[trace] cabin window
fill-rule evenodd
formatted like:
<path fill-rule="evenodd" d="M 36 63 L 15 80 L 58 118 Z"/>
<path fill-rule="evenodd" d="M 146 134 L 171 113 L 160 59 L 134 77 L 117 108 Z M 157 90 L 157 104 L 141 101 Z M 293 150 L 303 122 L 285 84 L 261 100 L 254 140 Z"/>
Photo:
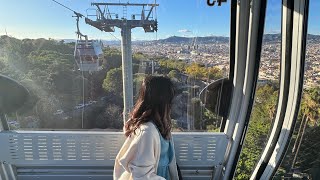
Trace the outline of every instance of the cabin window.
<path fill-rule="evenodd" d="M 121 32 L 119 28 L 114 27 L 114 32 L 103 32 L 85 23 L 84 17 L 79 19 L 79 34 L 74 33 L 77 29 L 77 18 L 73 17 L 74 13 L 52 1 L 31 3 L 10 1 L 4 2 L 0 9 L 3 18 L 12 13 L 12 9 L 19 10 L 28 9 L 31 13 L 27 13 L 22 16 L 15 15 L 0 20 L 1 27 L 0 66 L 1 74 L 11 77 L 21 83 L 30 91 L 31 97 L 27 104 L 16 112 L 7 115 L 8 122 L 11 130 L 19 129 L 24 130 L 32 129 L 37 130 L 82 130 L 121 131 L 123 126 L 123 98 L 122 75 Z M 207 96 L 207 92 L 202 90 L 210 83 L 220 80 L 220 86 L 227 84 L 229 70 L 230 2 L 224 2 L 219 6 L 208 6 L 207 0 L 184 3 L 167 1 L 159 2 L 159 6 L 149 14 L 149 18 L 158 20 L 157 32 L 144 32 L 152 30 L 145 27 L 136 27 L 131 30 L 132 48 L 133 98 L 135 103 L 142 80 L 146 75 L 152 74 L 169 76 L 176 85 L 177 93 L 171 114 L 174 131 L 189 131 L 218 132 L 223 118 L 220 113 L 224 109 L 218 105 L 224 94 L 218 85 L 210 97 L 215 104 L 210 106 L 211 110 L 201 101 L 200 92 L 203 99 Z M 105 9 L 104 17 L 120 20 L 140 20 L 148 15 L 149 10 L 138 7 L 126 7 L 118 6 L 114 8 Z M 63 1 L 59 2 L 90 19 L 95 20 L 102 17 L 96 14 L 96 9 L 87 2 L 75 3 Z M 96 48 L 100 44 L 102 49 Z"/>

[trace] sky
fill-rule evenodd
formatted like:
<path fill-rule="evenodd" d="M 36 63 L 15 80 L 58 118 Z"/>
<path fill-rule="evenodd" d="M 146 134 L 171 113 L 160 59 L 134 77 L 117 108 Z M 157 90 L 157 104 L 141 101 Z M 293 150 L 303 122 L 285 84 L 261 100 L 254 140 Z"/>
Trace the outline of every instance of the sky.
<path fill-rule="evenodd" d="M 219 7 L 215 6 L 211 7 L 207 6 L 207 0 L 156 0 L 158 4 L 154 18 L 157 18 L 159 23 L 157 33 L 144 33 L 143 28 L 136 28 L 132 30 L 132 40 L 150 40 L 163 39 L 174 35 L 190 37 L 197 36 L 208 36 L 212 35 L 223 36 L 229 36 L 230 20 L 230 0 Z M 0 35 L 6 34 L 18 38 L 43 38 L 66 39 L 76 39 L 76 19 L 72 17 L 73 13 L 50 0 L 0 0 Z M 265 33 L 279 33 L 281 28 L 281 0 L 268 0 L 265 30 Z M 92 39 L 118 40 L 121 38 L 119 29 L 112 33 L 101 32 L 93 27 L 84 23 L 84 19 L 81 19 L 80 28 L 81 32 L 88 35 Z M 101 0 L 56 0 L 72 9 L 85 15 L 90 14 L 94 14 L 95 10 L 91 3 L 94 2 L 106 2 Z M 308 33 L 315 34 L 320 34 L 320 0 L 310 0 L 310 9 Z M 108 2 L 137 3 L 154 3 L 155 0 L 109 0 Z M 128 18 L 132 14 L 136 14 L 140 13 L 142 9 L 137 7 L 127 9 Z M 111 13 L 118 13 L 120 18 L 122 16 L 123 8 L 110 8 Z"/>

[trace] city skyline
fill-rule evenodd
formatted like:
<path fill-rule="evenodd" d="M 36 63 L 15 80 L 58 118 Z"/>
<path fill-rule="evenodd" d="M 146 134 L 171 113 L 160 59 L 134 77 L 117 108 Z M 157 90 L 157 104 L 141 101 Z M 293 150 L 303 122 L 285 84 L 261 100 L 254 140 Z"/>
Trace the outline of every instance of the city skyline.
<path fill-rule="evenodd" d="M 230 1 L 219 6 L 208 7 L 205 0 L 188 1 L 188 3 L 182 3 L 182 1 L 175 1 L 163 0 L 158 2 L 159 6 L 155 15 L 159 22 L 159 31 L 156 33 L 144 33 L 142 28 L 136 28 L 132 30 L 132 40 L 152 40 L 163 39 L 173 36 L 191 37 L 200 36 L 229 36 L 230 8 Z M 5 18 L 0 18 L 0 35 L 9 35 L 20 39 L 27 38 L 42 38 L 65 39 L 76 39 L 76 22 L 72 12 L 66 9 L 50 0 L 41 1 L 39 0 L 29 0 L 28 2 L 15 0 L 9 1 L 0 0 L 0 4 L 4 4 L 0 8 L 0 16 Z M 281 26 L 281 21 L 280 17 L 281 9 L 281 2 L 277 0 L 269 0 L 267 9 L 265 33 L 271 34 L 280 32 Z M 120 40 L 120 33 L 118 28 L 113 34 L 100 31 L 84 23 L 84 19 L 81 19 L 80 30 L 85 34 L 94 39 L 115 40 Z M 316 9 L 320 7 L 320 3 L 315 0 L 310 0 L 309 29 L 308 33 L 313 34 L 320 34 L 320 30 L 316 25 L 320 20 L 320 16 L 316 14 Z M 61 3 L 82 14 L 86 15 L 86 9 L 91 8 L 90 3 L 99 1 L 93 0 L 88 0 L 75 3 L 75 0 L 60 0 Z M 136 0 L 131 0 L 130 3 L 154 3 L 153 0 L 140 1 Z M 128 9 L 128 16 L 131 13 L 138 13 L 133 10 Z M 121 9 L 114 9 L 114 12 L 121 12 Z M 22 13 L 12 13 L 13 8 L 17 12 Z M 114 0 L 109 2 L 120 2 Z M 90 9 L 87 11 L 90 15 Z"/>

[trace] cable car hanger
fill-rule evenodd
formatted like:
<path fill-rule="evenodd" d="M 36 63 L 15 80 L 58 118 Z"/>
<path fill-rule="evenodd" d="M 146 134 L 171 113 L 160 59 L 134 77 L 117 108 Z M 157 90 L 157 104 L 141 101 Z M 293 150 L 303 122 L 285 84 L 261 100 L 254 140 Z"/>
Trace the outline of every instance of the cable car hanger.
<path fill-rule="evenodd" d="M 51 0 L 58 4 L 71 11 L 74 13 L 74 17 L 76 17 L 76 24 L 77 30 L 76 32 L 77 36 L 77 40 L 75 46 L 74 57 L 76 61 L 77 66 L 78 66 L 80 71 L 89 71 L 89 73 L 93 72 L 94 71 L 98 71 L 102 69 L 102 60 L 103 58 L 102 43 L 96 40 L 89 40 L 87 35 L 84 35 L 80 30 L 79 23 L 79 19 L 85 16 L 80 13 L 79 13 L 64 5 L 54 0 Z"/>
<path fill-rule="evenodd" d="M 71 11 L 75 14 L 73 17 L 76 17 L 77 25 L 77 29 L 76 33 L 78 36 L 79 37 L 83 37 L 87 40 L 88 39 L 87 35 L 83 35 L 80 31 L 79 26 L 79 19 L 85 16 L 83 15 L 82 14 L 77 12 L 66 6 L 60 3 L 55 0 L 51 0 L 54 2 Z"/>

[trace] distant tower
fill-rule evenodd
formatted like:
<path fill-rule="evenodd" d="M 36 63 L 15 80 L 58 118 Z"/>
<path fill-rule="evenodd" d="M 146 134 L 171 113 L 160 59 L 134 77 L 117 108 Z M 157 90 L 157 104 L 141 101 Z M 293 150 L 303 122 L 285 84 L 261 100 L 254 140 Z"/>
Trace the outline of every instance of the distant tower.
<path fill-rule="evenodd" d="M 123 89 L 124 103 L 124 109 L 123 113 L 124 121 L 128 120 L 128 115 L 131 110 L 133 106 L 133 88 L 132 59 L 131 36 L 131 29 L 137 27 L 143 27 L 145 32 L 153 32 L 158 30 L 158 24 L 157 19 L 153 19 L 152 12 L 159 4 L 149 4 L 127 3 L 91 3 L 91 5 L 97 7 L 97 11 L 96 20 L 92 20 L 87 18 L 85 20 L 86 23 L 102 31 L 109 32 L 114 32 L 114 27 L 117 27 L 121 29 L 121 33 L 122 39 L 121 38 L 122 61 Z M 131 20 L 127 20 L 127 7 L 132 6 L 142 7 L 141 14 L 134 14 L 131 16 Z M 121 19 L 119 19 L 118 14 L 110 13 L 110 6 L 123 6 L 123 15 Z M 140 19 L 136 19 L 137 15 L 141 17 Z"/>

